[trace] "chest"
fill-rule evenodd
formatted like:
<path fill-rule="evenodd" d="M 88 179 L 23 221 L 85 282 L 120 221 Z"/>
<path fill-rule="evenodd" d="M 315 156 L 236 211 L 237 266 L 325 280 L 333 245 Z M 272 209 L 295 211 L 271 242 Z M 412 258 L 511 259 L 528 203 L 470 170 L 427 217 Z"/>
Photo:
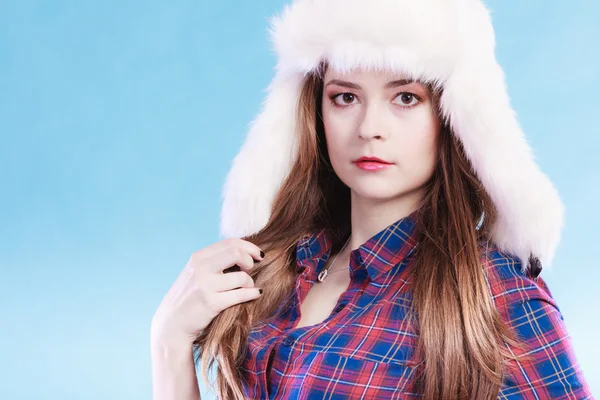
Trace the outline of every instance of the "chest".
<path fill-rule="evenodd" d="M 249 340 L 249 353 L 242 368 L 246 381 L 247 394 L 250 398 L 263 399 L 282 399 L 287 398 L 304 399 L 323 398 L 333 394 L 347 398 L 410 398 L 415 370 L 410 361 L 416 342 L 416 329 L 409 315 L 410 294 L 399 281 L 396 287 L 381 287 L 366 280 L 360 281 L 336 280 L 332 274 L 322 283 L 311 282 L 310 278 L 297 281 L 295 301 L 291 309 L 277 320 L 257 328 L 251 332 Z M 392 393 L 403 397 L 390 397 Z"/>
<path fill-rule="evenodd" d="M 306 293 L 298 292 L 298 299 L 300 304 L 299 313 L 295 328 L 301 328 L 321 323 L 335 312 L 336 306 L 340 304 L 339 300 L 343 293 L 349 289 L 351 281 L 348 273 L 344 271 L 340 271 L 337 275 L 331 274 L 322 282 L 317 281 L 310 287 Z"/>

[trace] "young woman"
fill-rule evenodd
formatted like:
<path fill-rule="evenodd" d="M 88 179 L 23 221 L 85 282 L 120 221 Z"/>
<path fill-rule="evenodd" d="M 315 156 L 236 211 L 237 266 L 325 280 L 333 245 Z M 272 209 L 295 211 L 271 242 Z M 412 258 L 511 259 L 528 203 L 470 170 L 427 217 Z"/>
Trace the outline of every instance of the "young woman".
<path fill-rule="evenodd" d="M 197 399 L 199 395 L 191 349 L 200 349 L 203 377 L 210 366 L 216 366 L 218 396 L 223 399 L 376 399 L 591 399 L 561 314 L 539 272 L 551 263 L 563 223 L 563 205 L 553 185 L 537 166 L 509 103 L 502 71 L 494 57 L 494 34 L 487 9 L 477 0 L 318 0 L 297 0 L 273 21 L 273 37 L 280 59 L 264 105 L 230 171 L 225 186 L 221 229 L 227 238 L 195 253 L 157 310 L 152 326 L 154 399 Z"/>

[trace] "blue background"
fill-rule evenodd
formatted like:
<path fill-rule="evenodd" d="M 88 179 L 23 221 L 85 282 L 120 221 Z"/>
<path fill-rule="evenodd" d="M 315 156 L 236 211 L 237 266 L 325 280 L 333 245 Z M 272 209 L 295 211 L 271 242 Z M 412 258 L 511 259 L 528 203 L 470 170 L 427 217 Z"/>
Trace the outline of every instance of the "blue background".
<path fill-rule="evenodd" d="M 151 399 L 149 328 L 156 307 L 193 252 L 218 240 L 221 187 L 232 159 L 242 144 L 248 124 L 258 111 L 275 62 L 266 34 L 267 18 L 280 9 L 284 1 L 65 1 L 0 0 L 0 341 L 0 399 Z M 513 104 L 541 167 L 557 185 L 568 210 L 566 224 L 554 266 L 542 273 L 561 308 L 583 370 L 595 393 L 600 395 L 600 348 L 597 344 L 600 271 L 597 260 L 600 219 L 597 209 L 600 183 L 598 96 L 600 88 L 600 60 L 596 45 L 600 35 L 600 3 L 594 0 L 509 2 L 497 0 L 489 2 L 496 28 L 498 58 L 504 67 Z"/>

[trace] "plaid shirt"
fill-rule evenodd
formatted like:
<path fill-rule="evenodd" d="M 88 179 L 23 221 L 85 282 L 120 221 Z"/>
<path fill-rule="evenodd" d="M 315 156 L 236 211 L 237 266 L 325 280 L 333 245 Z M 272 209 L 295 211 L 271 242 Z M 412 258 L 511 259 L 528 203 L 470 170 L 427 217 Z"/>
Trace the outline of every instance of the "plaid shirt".
<path fill-rule="evenodd" d="M 244 377 L 245 395 L 251 399 L 411 399 L 423 396 L 414 392 L 415 378 L 424 364 L 409 365 L 418 337 L 416 322 L 407 312 L 411 301 L 411 283 L 406 276 L 416 243 L 413 214 L 396 222 L 375 235 L 350 254 L 350 287 L 340 297 L 330 316 L 319 324 L 295 328 L 300 316 L 300 305 L 328 259 L 331 242 L 325 230 L 303 237 L 297 245 L 296 262 L 298 273 L 293 301 L 275 320 L 262 323 L 251 331 L 248 342 L 248 351 L 240 370 Z M 482 262 L 493 299 L 501 315 L 527 345 L 533 361 L 519 363 L 519 372 L 508 376 L 500 392 L 498 399 L 593 399 L 580 368 L 561 314 L 547 286 L 541 278 L 522 274 L 519 260 L 490 244 L 482 247 Z"/>

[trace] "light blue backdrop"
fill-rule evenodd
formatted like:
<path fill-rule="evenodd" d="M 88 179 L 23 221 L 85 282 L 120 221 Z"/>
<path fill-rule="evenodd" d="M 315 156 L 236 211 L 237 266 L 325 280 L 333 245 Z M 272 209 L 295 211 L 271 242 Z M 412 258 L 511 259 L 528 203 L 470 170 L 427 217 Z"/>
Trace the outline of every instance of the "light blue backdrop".
<path fill-rule="evenodd" d="M 217 241 L 221 186 L 231 160 L 242 143 L 248 123 L 259 110 L 265 88 L 273 73 L 274 59 L 266 33 L 266 18 L 281 8 L 283 1 L 74 1 L 5 0 L 0 2 L 0 325 L 0 399 L 151 399 L 149 332 L 151 316 L 192 252 Z M 600 60 L 596 42 L 600 39 L 600 3 L 594 0 L 509 2 L 497 0 L 490 2 L 497 31 L 497 54 L 505 69 L 512 100 L 541 166 L 557 185 L 567 206 L 567 221 L 554 268 L 543 273 L 563 313 L 579 359 L 594 392 L 600 394 L 599 332 L 598 198 L 600 194 L 599 123 Z"/>

